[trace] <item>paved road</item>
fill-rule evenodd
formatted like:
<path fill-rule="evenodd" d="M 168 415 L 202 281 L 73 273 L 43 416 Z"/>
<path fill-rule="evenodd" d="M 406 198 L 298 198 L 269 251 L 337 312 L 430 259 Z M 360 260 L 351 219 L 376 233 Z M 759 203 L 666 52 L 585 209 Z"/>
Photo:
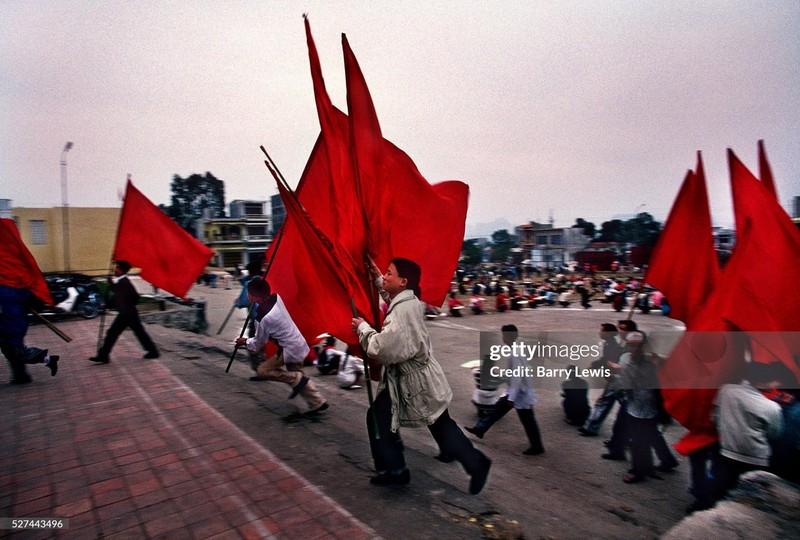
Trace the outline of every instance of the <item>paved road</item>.
<path fill-rule="evenodd" d="M 485 438 L 474 443 L 495 461 L 487 488 L 478 496 L 467 495 L 468 478 L 457 464 L 444 465 L 433 459 L 438 450 L 426 429 L 402 431 L 412 478 L 410 486 L 399 488 L 376 488 L 367 483 L 372 471 L 364 421 L 366 390 L 339 390 L 332 377 L 314 377 L 332 405 L 330 411 L 312 420 L 298 418 L 300 400 L 287 401 L 285 384 L 248 381 L 251 371 L 242 353 L 228 375 L 224 372 L 232 342 L 245 315 L 239 309 L 221 336 L 199 336 L 161 327 L 147 326 L 164 353 L 158 361 L 210 406 L 373 531 L 384 537 L 421 538 L 586 538 L 656 538 L 680 520 L 688 502 L 688 464 L 682 457 L 680 467 L 662 481 L 653 480 L 630 486 L 620 481 L 628 464 L 601 460 L 602 440 L 610 434 L 610 420 L 597 438 L 584 438 L 563 422 L 557 390 L 540 390 L 536 411 L 547 453 L 541 456 L 525 456 L 520 452 L 527 447 L 523 431 L 513 413 L 496 425 Z M 454 391 L 450 414 L 461 425 L 472 425 L 478 417 L 470 400 L 474 386 L 470 371 L 460 366 L 464 361 L 479 358 L 479 331 L 496 332 L 502 324 L 515 323 L 523 333 L 545 330 L 595 331 L 602 322 L 616 321 L 621 315 L 598 303 L 591 309 L 547 308 L 503 314 L 440 319 L 428 322 L 437 358 L 443 366 Z M 207 302 L 211 334 L 215 333 L 239 290 L 212 289 L 199 285 L 190 294 Z M 643 330 L 674 327 L 673 321 L 655 314 L 635 316 Z M 97 332 L 96 320 L 67 323 L 63 326 L 80 325 Z M 683 433 L 676 425 L 665 434 L 673 442 Z M 134 343 L 133 335 L 126 334 L 122 340 Z M 30 334 L 41 336 L 44 330 L 39 327 Z"/>

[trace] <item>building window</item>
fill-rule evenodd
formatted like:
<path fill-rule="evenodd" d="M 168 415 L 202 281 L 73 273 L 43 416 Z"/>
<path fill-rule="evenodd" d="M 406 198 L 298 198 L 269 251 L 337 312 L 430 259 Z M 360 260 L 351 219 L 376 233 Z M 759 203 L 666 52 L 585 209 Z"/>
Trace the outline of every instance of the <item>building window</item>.
<path fill-rule="evenodd" d="M 267 233 L 267 226 L 247 226 L 247 234 L 251 236 L 265 236 Z"/>
<path fill-rule="evenodd" d="M 548 239 L 547 235 L 537 235 L 536 238 L 536 245 L 547 245 L 548 243 Z"/>
<path fill-rule="evenodd" d="M 262 203 L 244 203 L 244 216 L 260 216 L 264 214 L 263 207 Z"/>
<path fill-rule="evenodd" d="M 561 245 L 563 241 L 562 240 L 562 235 L 555 235 L 551 236 L 551 244 L 554 245 Z"/>
<path fill-rule="evenodd" d="M 43 245 L 47 244 L 47 240 L 46 229 L 44 220 L 30 220 L 31 241 L 33 245 Z"/>

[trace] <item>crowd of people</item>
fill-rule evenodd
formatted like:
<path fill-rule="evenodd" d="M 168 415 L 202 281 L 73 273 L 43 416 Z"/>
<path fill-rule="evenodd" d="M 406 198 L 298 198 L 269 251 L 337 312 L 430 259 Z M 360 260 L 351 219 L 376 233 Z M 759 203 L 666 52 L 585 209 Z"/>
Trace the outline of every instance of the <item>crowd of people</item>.
<path fill-rule="evenodd" d="M 384 273 L 374 267 L 376 286 L 387 306 L 381 331 L 359 318 L 352 319 L 352 328 L 364 353 L 382 365 L 380 383 L 365 419 L 376 473 L 370 481 L 377 485 L 406 485 L 411 477 L 404 458 L 400 428 L 427 427 L 439 448 L 437 459 L 445 463 L 458 461 L 469 476 L 469 493 L 478 494 L 487 482 L 492 460 L 477 449 L 447 412 L 454 393 L 433 354 L 424 314 L 432 309 L 419 302 L 421 269 L 411 260 L 396 258 Z M 800 405 L 796 380 L 784 364 L 749 361 L 741 382 L 720 387 L 712 417 L 719 441 L 689 455 L 692 501 L 688 512 L 710 508 L 736 485 L 742 472 L 763 468 L 795 482 L 800 481 L 796 464 L 800 458 Z M 631 463 L 622 481 L 630 484 L 656 478 L 675 469 L 679 464 L 658 427 L 669 422 L 659 388 L 658 371 L 662 359 L 648 351 L 646 333 L 630 318 L 599 326 L 602 355 L 591 367 L 609 369 L 605 388 L 590 407 L 588 384 L 576 374 L 564 379 L 561 390 L 564 421 L 585 437 L 596 437 L 615 404 L 619 405 L 610 437 L 600 458 Z M 290 387 L 289 400 L 302 395 L 311 417 L 325 411 L 330 405 L 302 367 L 314 363 L 321 375 L 336 375 L 340 388 L 357 389 L 364 381 L 365 363 L 333 336 L 324 336 L 311 348 L 297 327 L 279 294 L 274 293 L 256 265 L 241 275 L 243 289 L 234 306 L 252 310 L 250 337 L 241 336 L 234 343 L 250 351 L 255 380 L 282 382 Z M 587 310 L 595 297 L 608 297 L 623 289 L 631 293 L 642 290 L 638 281 L 597 280 L 594 276 L 553 275 L 536 282 L 497 282 L 484 277 L 458 281 L 458 291 L 452 290 L 446 304 L 450 316 L 462 317 L 462 312 L 485 313 L 483 295 L 494 296 L 497 312 L 547 305 L 567 304 L 574 293 Z M 59 357 L 23 343 L 27 324 L 23 306 L 29 292 L 0 285 L 0 345 L 12 368 L 13 384 L 31 381 L 24 364 L 44 363 L 55 376 Z M 514 408 L 529 442 L 523 453 L 532 457 L 546 452 L 534 410 L 536 395 L 530 378 L 516 375 L 505 381 L 506 391 L 487 408 L 476 424 L 463 429 L 482 440 L 493 425 Z M 120 333 L 131 327 L 149 359 L 159 357 L 158 348 L 143 328 L 136 309 L 138 296 L 128 280 L 129 263 L 117 260 L 111 285 L 118 314 L 92 361 L 105 364 Z M 504 344 L 512 345 L 520 338 L 517 327 L 508 323 L 500 328 Z M 524 365 L 526 358 L 509 358 L 512 368 Z M 470 292 L 469 306 L 458 298 L 458 293 Z M 662 295 L 650 305 L 668 305 Z"/>

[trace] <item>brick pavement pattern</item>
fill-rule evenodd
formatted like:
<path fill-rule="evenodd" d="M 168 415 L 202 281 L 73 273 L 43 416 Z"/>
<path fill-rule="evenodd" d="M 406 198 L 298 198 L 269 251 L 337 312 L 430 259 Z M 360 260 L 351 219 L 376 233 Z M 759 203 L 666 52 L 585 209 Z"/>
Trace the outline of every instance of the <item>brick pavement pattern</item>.
<path fill-rule="evenodd" d="M 35 382 L 21 386 L 10 386 L 8 368 L 0 372 L 0 412 L 4 434 L 0 449 L 0 518 L 49 517 L 69 518 L 69 529 L 60 531 L 0 531 L 0 536 L 19 538 L 213 538 L 340 539 L 354 540 L 376 538 L 377 534 L 218 413 L 157 361 L 144 359 L 131 333 L 125 332 L 115 348 L 108 366 L 89 363 L 97 337 L 94 325 L 64 325 L 75 341 L 66 345 L 41 327 L 32 327 L 27 341 L 63 355 L 56 378 L 42 365 L 27 366 Z"/>

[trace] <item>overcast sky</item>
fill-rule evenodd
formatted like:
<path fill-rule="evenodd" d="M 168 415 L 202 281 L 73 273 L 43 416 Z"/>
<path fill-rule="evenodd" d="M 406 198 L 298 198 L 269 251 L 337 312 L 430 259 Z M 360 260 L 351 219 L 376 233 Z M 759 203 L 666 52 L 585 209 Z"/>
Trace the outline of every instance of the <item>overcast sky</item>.
<path fill-rule="evenodd" d="M 319 130 L 312 93 L 302 16 L 307 11 L 333 104 L 346 111 L 341 34 L 346 33 L 371 90 L 384 135 L 410 155 L 430 183 L 456 178 L 471 185 L 468 225 L 504 218 L 514 224 L 553 217 L 556 225 L 569 226 L 580 216 L 596 224 L 640 209 L 664 220 L 687 169 L 694 168 L 697 150 L 703 151 L 715 225 L 731 225 L 732 217 L 725 152 L 729 146 L 756 173 L 756 141 L 764 138 L 783 206 L 789 210 L 792 197 L 800 194 L 800 1 L 693 1 L 298 2 L 171 2 L 0 0 L 0 198 L 10 198 L 17 207 L 61 205 L 60 156 L 67 140 L 75 144 L 67 155 L 68 201 L 71 206 L 117 206 L 129 172 L 138 188 L 155 203 L 169 203 L 171 177 L 210 172 L 225 182 L 226 199 L 264 199 L 277 192 L 258 146 L 264 145 L 292 186 L 296 185 Z"/>

